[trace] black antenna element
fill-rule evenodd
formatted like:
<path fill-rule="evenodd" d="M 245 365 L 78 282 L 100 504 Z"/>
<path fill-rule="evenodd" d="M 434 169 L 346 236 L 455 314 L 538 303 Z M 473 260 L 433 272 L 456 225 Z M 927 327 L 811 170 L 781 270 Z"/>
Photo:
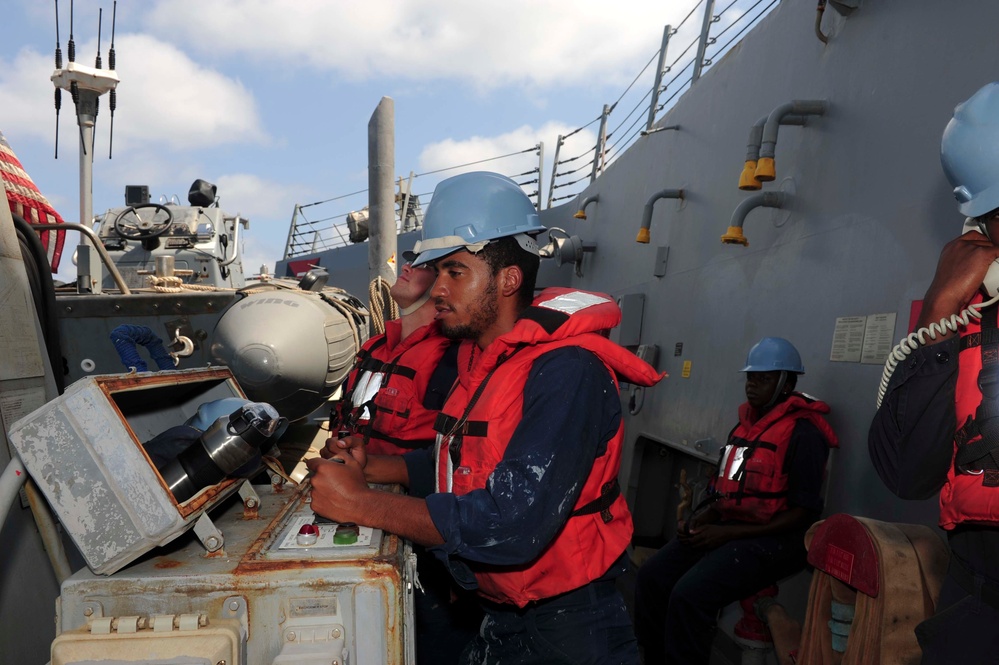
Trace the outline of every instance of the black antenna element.
<path fill-rule="evenodd" d="M 70 0 L 71 11 L 70 28 L 70 35 L 67 50 L 68 60 L 71 64 L 75 62 L 75 43 L 73 30 L 74 22 L 74 1 Z M 79 114 L 79 90 L 77 81 L 72 81 L 70 90 L 77 115 Z M 83 132 L 83 127 L 78 122 L 81 149 L 86 155 L 86 147 Z"/>
<path fill-rule="evenodd" d="M 59 121 L 61 106 L 61 88 L 56 85 L 54 93 L 54 98 L 56 114 L 55 141 L 55 159 L 58 159 Z M 58 0 L 55 0 L 56 45 L 55 52 L 55 66 L 57 70 L 62 70 L 62 52 L 60 44 L 59 23 L 58 4 Z"/>
<path fill-rule="evenodd" d="M 109 94 L 110 122 L 109 145 L 109 161 L 112 157 L 113 133 L 113 124 L 114 114 L 116 107 L 116 90 L 112 88 Z M 114 42 L 116 15 L 116 0 L 113 5 L 111 43 L 108 56 L 109 70 L 114 71 L 116 67 Z"/>
<path fill-rule="evenodd" d="M 102 70 L 102 61 L 100 53 L 100 48 L 102 21 L 102 8 L 99 8 L 98 32 L 97 51 L 95 61 L 95 69 Z M 94 99 L 94 132 L 92 140 L 92 148 L 96 148 L 96 139 L 97 135 L 96 128 L 96 120 L 99 113 L 99 96 Z"/>
<path fill-rule="evenodd" d="M 116 19 L 116 0 L 115 0 L 113 4 L 112 26 L 111 41 L 108 57 L 109 65 L 109 70 L 116 70 L 115 59 L 115 50 L 114 43 Z"/>
<path fill-rule="evenodd" d="M 68 44 L 68 61 L 71 63 L 75 62 L 75 44 L 73 32 L 74 1 L 72 0 L 70 2 L 71 9 L 70 30 L 70 34 Z"/>
<path fill-rule="evenodd" d="M 102 69 L 102 61 L 100 53 L 101 32 L 102 22 L 102 8 L 99 8 L 98 35 L 97 47 L 97 51 L 95 61 L 95 69 Z"/>

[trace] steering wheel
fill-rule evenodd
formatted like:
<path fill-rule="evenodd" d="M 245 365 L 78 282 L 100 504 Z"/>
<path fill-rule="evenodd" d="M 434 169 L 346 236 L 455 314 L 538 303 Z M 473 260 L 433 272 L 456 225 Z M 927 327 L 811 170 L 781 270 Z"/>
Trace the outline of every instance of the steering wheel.
<path fill-rule="evenodd" d="M 114 230 L 121 238 L 141 240 L 155 238 L 163 234 L 172 226 L 172 211 L 166 206 L 156 203 L 146 203 L 125 208 L 116 218 L 114 224 Z M 152 214 L 141 215 L 139 211 L 152 209 Z M 156 221 L 164 215 L 166 219 Z"/>

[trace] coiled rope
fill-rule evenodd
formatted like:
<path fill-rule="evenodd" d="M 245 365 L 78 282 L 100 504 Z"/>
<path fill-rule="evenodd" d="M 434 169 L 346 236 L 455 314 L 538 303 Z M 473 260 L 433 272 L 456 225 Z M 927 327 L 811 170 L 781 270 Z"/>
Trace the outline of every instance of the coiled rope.
<path fill-rule="evenodd" d="M 878 391 L 877 404 L 879 409 L 882 402 L 892 375 L 897 365 L 908 357 L 914 350 L 927 343 L 927 337 L 931 340 L 935 340 L 938 335 L 945 335 L 951 332 L 958 332 L 959 326 L 967 326 L 972 318 L 977 319 L 982 319 L 981 310 L 999 301 L 999 294 L 988 301 L 971 305 L 960 313 L 933 323 L 912 333 L 901 340 L 893 349 L 887 358 Z"/>
<path fill-rule="evenodd" d="M 379 275 L 369 284 L 369 307 L 373 329 L 376 334 L 383 334 L 385 330 L 385 315 L 387 306 L 388 320 L 393 320 L 399 317 L 398 304 L 391 298 L 390 291 L 391 285 Z"/>

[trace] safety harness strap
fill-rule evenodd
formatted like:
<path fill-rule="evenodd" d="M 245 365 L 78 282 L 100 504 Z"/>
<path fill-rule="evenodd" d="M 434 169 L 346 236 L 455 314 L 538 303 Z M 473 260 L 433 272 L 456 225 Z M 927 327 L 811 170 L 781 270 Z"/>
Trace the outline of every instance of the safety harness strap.
<path fill-rule="evenodd" d="M 777 451 L 777 446 L 771 442 L 761 441 L 762 436 L 778 421 L 776 419 L 765 427 L 759 434 L 755 440 L 751 441 L 736 437 L 731 440 L 729 445 L 740 446 L 740 442 L 746 447 L 741 466 L 735 472 L 733 478 L 738 480 L 739 491 L 726 494 L 727 497 L 735 499 L 737 504 L 741 503 L 742 498 L 753 497 L 763 497 L 768 495 L 762 494 L 752 494 L 745 492 L 745 486 L 747 478 L 746 467 L 756 449 L 763 448 Z M 784 494 L 776 494 L 773 496 L 780 496 Z M 720 471 L 724 473 L 724 468 Z"/>
<path fill-rule="evenodd" d="M 447 415 L 442 412 L 437 414 L 434 425 L 434 430 L 443 434 L 453 433 L 475 437 L 484 437 L 488 435 L 488 421 L 466 421 L 459 427 L 455 427 L 459 419 L 456 417 Z"/>
<path fill-rule="evenodd" d="M 609 523 L 613 518 L 609 509 L 620 495 L 621 489 L 617 477 L 601 486 L 600 496 L 570 513 L 569 517 L 574 517 L 592 514 L 599 512 L 604 523 Z"/>
<path fill-rule="evenodd" d="M 520 343 L 510 353 L 500 355 L 495 365 L 486 375 L 472 396 L 461 417 L 457 419 L 445 430 L 438 430 L 443 432 L 443 440 L 447 445 L 453 466 L 457 468 L 460 464 L 463 436 L 456 435 L 463 432 L 463 428 L 469 424 L 468 417 L 485 390 L 487 385 L 494 374 L 500 367 L 507 360 L 525 347 L 527 343 Z"/>
<path fill-rule="evenodd" d="M 967 420 L 954 436 L 957 447 L 954 464 L 957 472 L 982 476 L 983 485 L 989 487 L 999 487 L 999 324 L 999 307 L 990 307 L 983 312 L 981 333 L 977 335 L 978 339 L 970 339 L 966 345 L 962 337 L 962 347 L 967 348 L 979 347 L 982 367 L 978 377 L 978 385 L 982 398 L 974 417 Z"/>

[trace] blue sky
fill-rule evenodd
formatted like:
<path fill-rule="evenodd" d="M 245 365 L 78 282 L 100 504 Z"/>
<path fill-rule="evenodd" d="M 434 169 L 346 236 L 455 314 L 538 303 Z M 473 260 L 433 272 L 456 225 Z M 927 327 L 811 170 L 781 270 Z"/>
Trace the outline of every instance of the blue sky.
<path fill-rule="evenodd" d="M 395 109 L 395 167 L 399 176 L 436 170 L 525 149 L 543 140 L 550 162 L 557 136 L 587 124 L 622 95 L 660 47 L 664 24 L 678 25 L 698 0 L 542 0 L 370 0 L 366 2 L 295 0 L 119 0 L 115 41 L 119 77 L 112 160 L 108 160 L 108 98 L 102 98 L 96 137 L 93 192 L 95 214 L 123 203 L 124 185 L 147 184 L 153 199 L 175 195 L 183 201 L 194 178 L 216 183 L 222 208 L 252 220 L 244 249 L 248 273 L 281 258 L 294 205 L 327 199 L 367 188 L 367 123 L 383 95 L 393 98 Z M 63 95 L 58 160 L 53 159 L 56 120 L 50 76 L 54 68 L 55 16 L 53 1 L 5 0 L 0 25 L 0 127 L 33 180 L 68 221 L 79 221 L 78 133 L 69 96 Z M 78 62 L 92 66 L 96 52 L 98 8 L 104 9 L 101 51 L 106 68 L 112 0 L 75 0 L 74 31 Z M 528 154 L 475 167 L 516 174 L 537 165 L 537 156 Z M 651 87 L 654 63 L 619 106 L 627 113 Z M 700 28 L 700 8 L 674 40 L 670 61 Z M 595 143 L 596 123 L 575 136 L 562 155 L 576 154 Z M 69 33 L 69 0 L 59 1 L 61 44 L 65 58 Z M 326 205 L 323 214 L 333 215 L 364 206 L 362 196 Z M 417 178 L 416 193 L 428 192 L 451 171 Z M 68 260 L 59 275 L 73 275 Z"/>

